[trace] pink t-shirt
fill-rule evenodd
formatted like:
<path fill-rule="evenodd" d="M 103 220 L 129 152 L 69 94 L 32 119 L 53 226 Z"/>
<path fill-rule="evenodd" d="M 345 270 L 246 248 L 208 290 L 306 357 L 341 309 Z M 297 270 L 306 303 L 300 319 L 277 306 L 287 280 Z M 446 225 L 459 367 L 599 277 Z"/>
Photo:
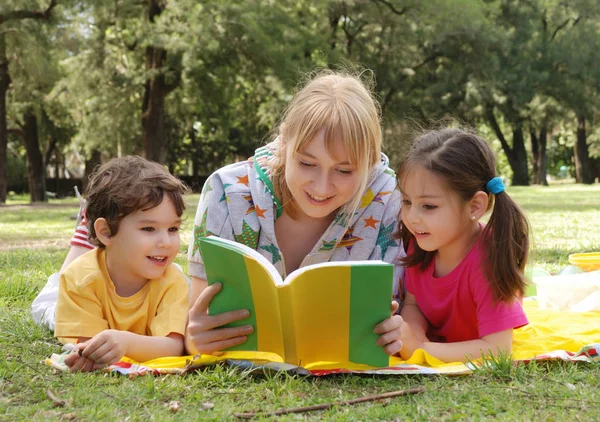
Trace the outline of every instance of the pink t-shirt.
<path fill-rule="evenodd" d="M 484 261 L 484 251 L 479 240 L 456 268 L 443 277 L 437 278 L 433 276 L 435 260 L 422 272 L 418 266 L 407 267 L 405 271 L 405 285 L 408 292 L 414 295 L 419 308 L 430 323 L 428 336 L 432 341 L 457 342 L 477 339 L 498 332 L 523 326 L 529 324 L 520 300 L 516 299 L 511 303 L 495 302 L 491 288 L 479 264 Z"/>

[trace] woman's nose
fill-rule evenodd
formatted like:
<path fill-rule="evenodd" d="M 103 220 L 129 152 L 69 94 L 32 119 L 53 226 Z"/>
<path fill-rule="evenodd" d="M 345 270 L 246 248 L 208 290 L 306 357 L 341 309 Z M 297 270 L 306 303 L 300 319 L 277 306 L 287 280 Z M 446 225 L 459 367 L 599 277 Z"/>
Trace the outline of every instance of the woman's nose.
<path fill-rule="evenodd" d="M 326 171 L 321 171 L 318 175 L 316 180 L 315 181 L 315 190 L 317 194 L 321 195 L 325 195 L 329 193 L 330 191 L 330 176 L 328 172 Z"/>

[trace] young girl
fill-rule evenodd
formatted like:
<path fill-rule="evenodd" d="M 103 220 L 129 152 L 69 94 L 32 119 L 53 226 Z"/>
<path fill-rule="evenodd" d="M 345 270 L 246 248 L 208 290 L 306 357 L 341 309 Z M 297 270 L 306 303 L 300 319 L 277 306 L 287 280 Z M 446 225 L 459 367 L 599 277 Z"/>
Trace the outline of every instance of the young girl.
<path fill-rule="evenodd" d="M 407 247 L 407 256 L 400 260 L 407 266 L 404 281 L 407 292 L 401 316 L 387 320 L 377 328 L 385 333 L 380 338 L 381 343 L 390 343 L 391 337 L 398 334 L 402 343 L 401 356 L 407 360 L 416 349 L 422 349 L 444 362 L 463 361 L 491 354 L 510 353 L 514 329 L 529 323 L 520 304 L 525 288 L 524 269 L 527 261 L 529 242 L 529 228 L 525 216 L 507 194 L 502 181 L 495 173 L 496 164 L 493 154 L 485 141 L 473 134 L 457 129 L 445 129 L 426 133 L 418 139 L 399 170 L 400 187 L 403 198 L 399 235 Z M 489 209 L 493 211 L 487 224 L 478 222 Z"/>
<path fill-rule="evenodd" d="M 378 259 L 394 262 L 401 249 L 398 241 L 393 238 L 400 206 L 400 195 L 396 188 L 395 176 L 388 166 L 388 159 L 381 152 L 381 134 L 378 108 L 369 91 L 357 77 L 333 73 L 321 73 L 297 93 L 284 115 L 275 141 L 255 151 L 254 157 L 245 162 L 229 165 L 217 171 L 207 180 L 197 208 L 194 235 L 189 246 L 189 273 L 192 277 L 190 310 L 186 339 L 188 353 L 210 353 L 243 343 L 254 329 L 251 325 L 223 328 L 225 324 L 244 319 L 249 315 L 247 309 L 209 316 L 207 310 L 212 299 L 222 287 L 217 283 L 207 287 L 205 272 L 197 241 L 210 234 L 241 242 L 257 250 L 274 264 L 282 276 L 302 266 L 326 261 Z M 397 262 L 395 280 L 399 279 L 402 266 Z"/>

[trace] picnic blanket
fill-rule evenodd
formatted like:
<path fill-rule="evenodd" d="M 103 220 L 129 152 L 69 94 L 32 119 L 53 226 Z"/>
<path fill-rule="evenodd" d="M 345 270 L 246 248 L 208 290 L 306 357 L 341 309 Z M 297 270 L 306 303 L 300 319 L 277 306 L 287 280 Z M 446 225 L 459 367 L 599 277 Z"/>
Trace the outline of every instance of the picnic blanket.
<path fill-rule="evenodd" d="M 125 358 L 101 371 L 134 376 L 148 374 L 160 375 L 165 374 L 185 374 L 212 365 L 221 364 L 239 367 L 252 372 L 281 371 L 303 375 L 320 376 L 339 373 L 378 374 L 437 374 L 464 375 L 472 373 L 479 360 L 467 363 L 444 363 L 421 350 L 417 350 L 410 359 L 405 361 L 399 358 L 390 358 L 390 366 L 385 368 L 376 368 L 360 365 L 341 365 L 335 362 L 318 362 L 306 367 L 300 367 L 284 363 L 278 355 L 259 352 L 226 352 L 219 356 L 205 355 L 160 358 L 142 363 Z M 534 360 L 551 360 L 600 362 L 600 311 L 586 312 L 562 312 L 540 309 L 535 299 L 525 299 L 524 308 L 531 324 L 514 331 L 512 358 L 515 362 L 528 362 Z M 67 353 L 55 354 L 45 360 L 46 364 L 62 370 L 69 370 L 63 361 Z"/>

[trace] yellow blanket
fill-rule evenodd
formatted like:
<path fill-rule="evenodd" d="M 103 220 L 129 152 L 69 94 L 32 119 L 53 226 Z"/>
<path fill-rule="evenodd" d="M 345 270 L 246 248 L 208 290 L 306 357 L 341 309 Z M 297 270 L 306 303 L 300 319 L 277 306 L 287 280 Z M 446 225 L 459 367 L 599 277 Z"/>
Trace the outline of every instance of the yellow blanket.
<path fill-rule="evenodd" d="M 336 362 L 319 362 L 305 368 L 299 368 L 283 363 L 279 356 L 268 353 L 244 352 L 226 352 L 219 356 L 205 355 L 161 358 L 141 363 L 126 358 L 104 370 L 132 376 L 148 373 L 158 374 L 175 373 L 184 373 L 196 368 L 221 362 L 249 369 L 266 370 L 283 370 L 305 374 L 320 375 L 345 372 L 379 374 L 404 374 L 408 373 L 437 374 L 471 374 L 471 366 L 460 362 L 444 363 L 422 351 L 418 350 L 407 362 L 397 358 L 390 358 L 390 368 L 376 368 Z M 515 331 L 512 355 L 514 361 L 559 359 L 567 361 L 600 361 L 600 311 L 580 313 L 559 312 L 539 309 L 536 300 L 525 299 L 524 306 L 530 324 Z M 65 355 L 55 355 L 45 360 L 46 364 L 61 369 L 67 369 L 63 361 Z"/>

